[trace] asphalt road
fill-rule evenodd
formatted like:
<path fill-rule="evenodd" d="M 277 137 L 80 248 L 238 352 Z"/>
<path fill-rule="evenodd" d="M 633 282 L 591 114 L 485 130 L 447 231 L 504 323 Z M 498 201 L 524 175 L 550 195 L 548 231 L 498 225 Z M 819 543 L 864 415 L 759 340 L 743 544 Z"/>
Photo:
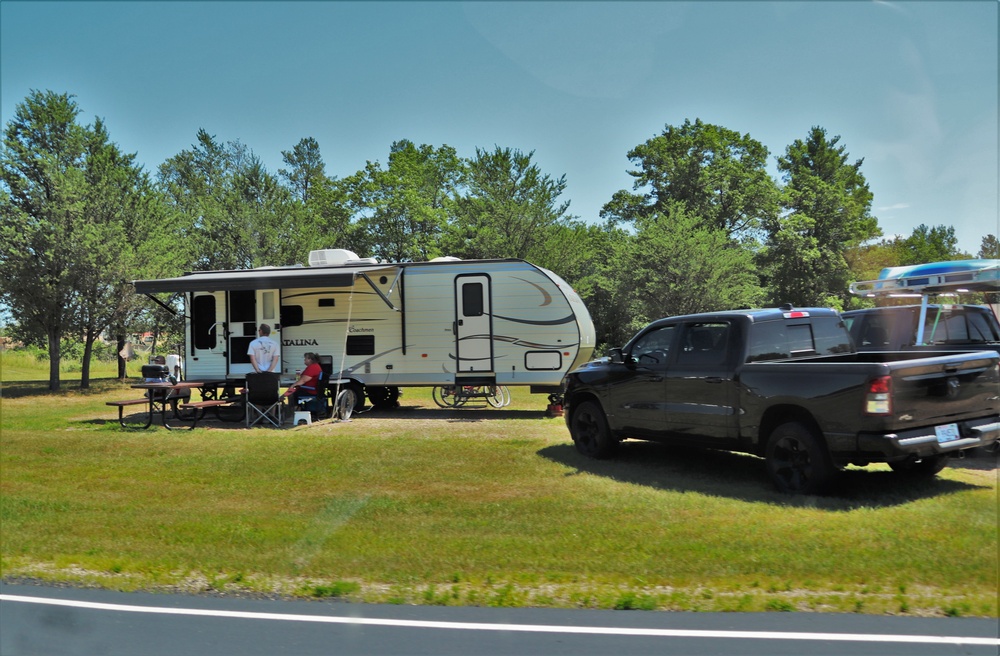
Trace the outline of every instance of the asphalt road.
<path fill-rule="evenodd" d="M 997 619 L 892 617 L 846 614 L 779 613 L 745 614 L 405 606 L 352 604 L 332 601 L 288 601 L 166 594 L 124 593 L 90 589 L 0 584 L 0 656 L 121 655 L 215 656 L 219 654 L 263 655 L 406 655 L 431 654 L 443 656 L 559 654 L 588 655 L 809 655 L 997 655 L 1000 651 L 1000 630 Z"/>

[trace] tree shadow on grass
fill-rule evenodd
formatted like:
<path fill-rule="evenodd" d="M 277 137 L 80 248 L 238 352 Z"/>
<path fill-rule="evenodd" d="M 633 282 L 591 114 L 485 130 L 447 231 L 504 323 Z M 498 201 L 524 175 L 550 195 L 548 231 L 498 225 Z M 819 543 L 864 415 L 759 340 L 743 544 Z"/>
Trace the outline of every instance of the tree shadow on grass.
<path fill-rule="evenodd" d="M 560 444 L 541 449 L 538 455 L 575 469 L 570 475 L 588 473 L 622 482 L 682 493 L 697 493 L 758 503 L 765 503 L 793 507 L 808 507 L 831 511 L 848 511 L 860 508 L 874 508 L 898 506 L 919 500 L 975 489 L 980 486 L 939 478 L 916 480 L 908 479 L 892 472 L 851 469 L 841 472 L 827 494 L 821 496 L 784 494 L 774 488 L 767 474 L 763 459 L 745 454 L 671 446 L 648 442 L 626 441 L 621 445 L 615 459 L 597 460 L 580 455 L 572 444 Z"/>
<path fill-rule="evenodd" d="M 441 408 L 410 405 L 391 409 L 376 409 L 370 407 L 363 412 L 355 415 L 368 417 L 388 419 L 396 418 L 405 419 L 434 420 L 452 422 L 473 422 L 493 420 L 503 420 L 550 419 L 544 410 L 536 410 L 501 408 L 492 408 L 485 404 L 481 406 L 468 404 L 458 408 Z"/>
<path fill-rule="evenodd" d="M 0 385 L 0 396 L 7 398 L 41 397 L 45 396 L 56 397 L 71 395 L 95 395 L 104 394 L 111 390 L 120 389 L 128 390 L 128 383 L 115 378 L 90 379 L 90 387 L 81 390 L 79 378 L 71 380 L 62 379 L 60 389 L 56 391 L 49 391 L 48 386 L 48 380 L 3 381 Z"/>

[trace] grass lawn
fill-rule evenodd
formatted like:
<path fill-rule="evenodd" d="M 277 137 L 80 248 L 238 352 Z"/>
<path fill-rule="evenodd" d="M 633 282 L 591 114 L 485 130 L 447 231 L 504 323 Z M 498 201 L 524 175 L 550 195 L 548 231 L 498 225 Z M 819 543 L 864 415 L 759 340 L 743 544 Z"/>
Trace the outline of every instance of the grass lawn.
<path fill-rule="evenodd" d="M 880 465 L 845 472 L 835 495 L 793 498 L 772 490 L 760 458 L 720 452 L 696 452 L 630 441 L 616 460 L 599 463 L 576 454 L 562 419 L 545 416 L 546 399 L 516 388 L 509 408 L 437 409 L 427 389 L 405 389 L 400 410 L 359 414 L 350 421 L 276 430 L 210 422 L 194 431 L 122 430 L 106 401 L 134 397 L 127 383 L 102 377 L 87 391 L 65 377 L 61 393 L 47 393 L 43 362 L 31 380 L 26 367 L 5 353 L 0 411 L 0 569 L 5 579 L 34 578 L 127 590 L 174 589 L 196 592 L 275 594 L 408 604 L 535 606 L 714 611 L 823 611 L 925 615 L 997 616 L 998 510 L 996 458 L 982 456 L 954 462 L 936 479 L 919 483 L 902 480 Z"/>

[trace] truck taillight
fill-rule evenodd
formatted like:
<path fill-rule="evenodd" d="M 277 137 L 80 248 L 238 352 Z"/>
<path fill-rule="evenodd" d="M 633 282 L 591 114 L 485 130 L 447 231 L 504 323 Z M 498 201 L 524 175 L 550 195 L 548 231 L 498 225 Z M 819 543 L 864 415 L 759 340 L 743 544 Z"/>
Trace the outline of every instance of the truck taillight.
<path fill-rule="evenodd" d="M 882 376 L 869 381 L 866 397 L 865 408 L 866 414 L 885 415 L 892 413 L 891 392 L 891 376 Z"/>

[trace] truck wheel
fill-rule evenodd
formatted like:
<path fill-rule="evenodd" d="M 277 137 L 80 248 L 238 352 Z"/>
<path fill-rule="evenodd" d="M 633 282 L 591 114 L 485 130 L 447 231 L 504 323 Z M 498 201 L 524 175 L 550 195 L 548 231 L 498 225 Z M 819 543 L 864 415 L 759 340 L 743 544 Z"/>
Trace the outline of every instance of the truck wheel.
<path fill-rule="evenodd" d="M 573 412 L 570 424 L 570 432 L 577 450 L 584 455 L 594 458 L 603 459 L 612 456 L 617 449 L 618 441 L 612 437 L 604 414 L 598 403 L 591 401 L 584 401 Z"/>
<path fill-rule="evenodd" d="M 789 422 L 778 426 L 771 434 L 766 445 L 765 460 L 768 473 L 776 487 L 783 492 L 797 494 L 815 494 L 823 490 L 832 480 L 835 470 L 824 444 L 812 431 L 799 422 Z"/>
<path fill-rule="evenodd" d="M 919 478 L 929 478 L 934 476 L 938 473 L 947 465 L 948 457 L 946 454 L 936 454 L 936 455 L 925 457 L 915 461 L 907 461 L 896 463 L 889 463 L 890 468 L 897 473 L 908 477 Z"/>

